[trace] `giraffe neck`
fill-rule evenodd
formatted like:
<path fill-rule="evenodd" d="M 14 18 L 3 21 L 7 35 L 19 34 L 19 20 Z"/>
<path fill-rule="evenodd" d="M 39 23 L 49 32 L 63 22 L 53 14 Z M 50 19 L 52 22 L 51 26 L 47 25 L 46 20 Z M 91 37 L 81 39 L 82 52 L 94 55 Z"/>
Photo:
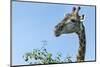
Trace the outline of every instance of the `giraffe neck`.
<path fill-rule="evenodd" d="M 84 61 L 85 57 L 86 44 L 85 29 L 83 25 L 82 26 L 83 29 L 78 32 L 77 33 L 77 34 L 79 38 L 79 47 L 77 57 L 77 62 L 81 62 Z"/>

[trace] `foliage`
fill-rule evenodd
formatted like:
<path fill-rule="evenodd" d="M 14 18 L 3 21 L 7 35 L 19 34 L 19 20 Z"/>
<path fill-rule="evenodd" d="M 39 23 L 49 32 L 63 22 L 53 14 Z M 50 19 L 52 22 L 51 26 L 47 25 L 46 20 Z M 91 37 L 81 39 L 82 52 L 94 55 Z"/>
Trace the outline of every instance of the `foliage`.
<path fill-rule="evenodd" d="M 63 58 L 61 53 L 59 51 L 56 56 L 56 57 L 53 58 L 52 55 L 52 53 L 47 52 L 47 48 L 46 50 L 43 46 L 42 49 L 34 49 L 32 50 L 34 51 L 25 53 L 25 55 L 23 57 L 26 63 L 27 62 L 30 64 L 50 64 L 59 63 L 72 62 L 71 59 L 71 57 L 67 57 L 62 60 L 62 58 Z"/>

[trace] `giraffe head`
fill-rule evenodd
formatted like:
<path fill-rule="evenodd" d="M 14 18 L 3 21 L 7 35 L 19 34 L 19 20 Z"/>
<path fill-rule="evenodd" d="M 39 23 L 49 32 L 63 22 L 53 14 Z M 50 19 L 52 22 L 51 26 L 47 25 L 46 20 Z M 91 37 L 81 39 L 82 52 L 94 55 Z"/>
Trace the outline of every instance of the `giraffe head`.
<path fill-rule="evenodd" d="M 61 23 L 58 23 L 55 27 L 54 32 L 56 37 L 61 36 L 59 35 L 64 34 L 71 33 L 78 32 L 82 26 L 82 24 L 81 20 L 85 19 L 84 18 L 84 15 L 80 16 L 79 14 L 79 10 L 82 9 L 80 7 L 76 8 L 77 7 L 73 7 L 72 12 L 70 13 L 65 14 L 64 18 L 62 18 L 64 19 L 59 22 Z"/>

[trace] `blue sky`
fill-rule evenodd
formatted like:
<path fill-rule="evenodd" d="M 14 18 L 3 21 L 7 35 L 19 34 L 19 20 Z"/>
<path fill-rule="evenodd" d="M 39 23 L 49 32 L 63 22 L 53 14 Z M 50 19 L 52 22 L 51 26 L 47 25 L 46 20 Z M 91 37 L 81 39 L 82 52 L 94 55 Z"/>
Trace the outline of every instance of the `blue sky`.
<path fill-rule="evenodd" d="M 76 60 L 77 50 L 78 52 L 79 42 L 78 37 L 75 33 L 69 34 L 64 34 L 59 37 L 55 37 L 54 34 L 53 30 L 55 25 L 59 23 L 59 21 L 63 19 L 64 15 L 64 13 L 67 13 L 71 11 L 73 6 L 77 6 L 75 5 L 70 5 L 52 4 L 36 3 L 20 2 L 12 2 L 12 64 L 14 65 L 18 65 L 27 64 L 22 57 L 26 52 L 30 52 L 33 50 L 31 49 L 41 48 L 42 46 L 42 45 L 41 41 L 44 40 L 48 41 L 47 44 L 46 49 L 50 52 L 55 56 L 57 52 L 61 52 L 64 58 L 66 55 L 71 56 L 72 60 L 74 61 Z M 86 54 L 85 59 L 86 61 L 95 60 L 95 7 L 91 6 L 81 6 L 81 9 L 80 14 L 85 14 L 85 20 L 84 24 L 86 32 Z"/>

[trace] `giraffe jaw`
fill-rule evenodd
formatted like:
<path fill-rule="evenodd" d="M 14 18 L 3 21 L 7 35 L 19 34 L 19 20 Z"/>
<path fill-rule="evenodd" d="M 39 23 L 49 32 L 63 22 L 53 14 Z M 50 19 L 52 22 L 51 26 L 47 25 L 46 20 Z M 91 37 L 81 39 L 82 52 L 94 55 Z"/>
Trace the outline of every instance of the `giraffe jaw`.
<path fill-rule="evenodd" d="M 70 22 L 71 23 L 67 23 L 61 32 L 61 34 L 65 34 L 72 33 L 79 31 L 79 24 L 77 25 L 76 23 Z"/>

